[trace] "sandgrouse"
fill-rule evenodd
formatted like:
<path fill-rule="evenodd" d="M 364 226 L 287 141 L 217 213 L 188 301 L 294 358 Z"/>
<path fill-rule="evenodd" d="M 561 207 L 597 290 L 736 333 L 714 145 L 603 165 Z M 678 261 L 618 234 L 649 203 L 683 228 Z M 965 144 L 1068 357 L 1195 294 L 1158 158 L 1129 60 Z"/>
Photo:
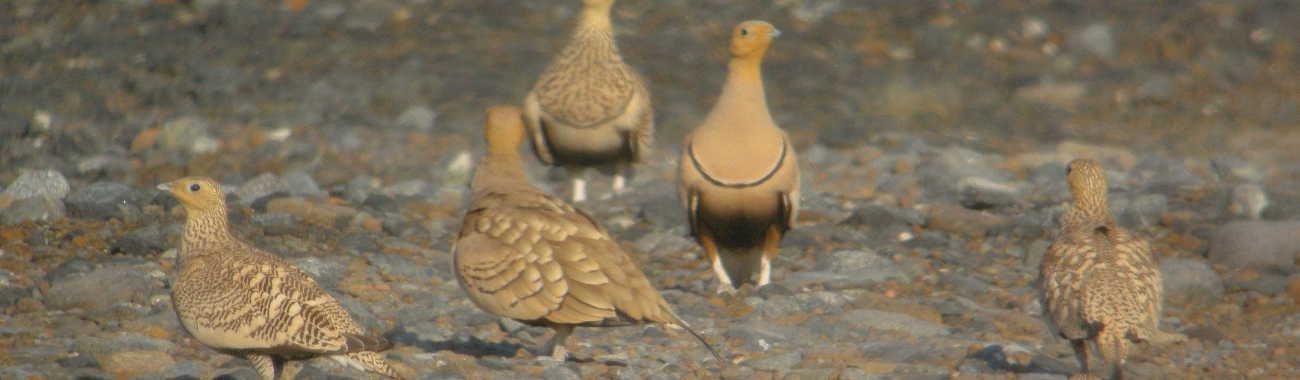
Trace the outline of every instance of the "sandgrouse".
<path fill-rule="evenodd" d="M 770 24 L 762 21 L 745 21 L 736 26 L 732 35 L 728 75 L 717 102 L 698 128 L 686 137 L 679 162 L 679 195 L 687 212 L 692 234 L 703 248 L 719 282 L 718 292 L 734 292 L 734 281 L 748 282 L 757 271 L 757 287 L 770 283 L 772 258 L 778 253 L 779 242 L 795 220 L 799 204 L 799 172 L 795 152 L 786 133 L 775 124 L 768 110 L 760 71 L 762 59 L 771 42 L 780 32 Z"/>
<path fill-rule="evenodd" d="M 1042 260 L 1038 281 L 1044 313 L 1049 325 L 1064 338 L 1070 341 L 1083 373 L 1089 375 L 1086 342 L 1093 341 L 1094 348 L 1105 360 L 1114 366 L 1114 377 L 1123 379 L 1122 367 L 1132 343 L 1147 341 L 1156 335 L 1162 307 L 1162 284 L 1157 260 L 1146 240 L 1116 225 L 1109 214 L 1107 206 L 1107 183 L 1104 171 L 1097 162 L 1085 158 L 1069 162 L 1067 178 L 1073 201 L 1069 209 L 1060 219 L 1061 233 L 1050 246 Z"/>
<path fill-rule="evenodd" d="M 641 160 L 652 142 L 654 123 L 649 94 L 642 78 L 624 62 L 616 46 L 609 13 L 615 0 L 584 0 L 568 43 L 540 75 L 535 85 L 523 101 L 524 119 L 538 157 L 545 164 L 566 167 L 573 182 L 572 199 L 576 203 L 586 199 L 586 183 L 581 168 L 594 167 L 616 172 L 611 187 L 615 194 L 625 189 L 626 177 L 631 174 L 631 163 Z"/>
<path fill-rule="evenodd" d="M 223 192 L 215 181 L 200 177 L 190 177 L 157 186 L 176 198 L 186 211 L 186 221 L 178 256 L 178 276 L 172 288 L 172 302 L 182 326 L 198 341 L 220 352 L 247 359 L 263 380 L 292 379 L 301 366 L 300 360 L 326 356 L 358 369 L 369 369 L 395 379 L 402 379 L 377 352 L 391 348 L 392 344 L 385 339 L 365 335 L 345 310 L 325 290 L 303 271 L 284 260 L 237 240 L 229 233 Z"/>
<path fill-rule="evenodd" d="M 472 196 L 454 250 L 454 267 L 460 283 L 472 302 L 486 311 L 531 325 L 553 328 L 557 333 L 536 353 L 560 359 L 568 355 L 563 344 L 576 327 L 609 327 L 651 323 L 688 330 L 717 356 L 704 340 L 682 321 L 621 248 L 591 216 L 531 186 L 525 177 L 518 148 L 525 136 L 520 110 L 510 105 L 487 108 L 484 130 L 488 151 L 475 170 L 471 184 Z"/>

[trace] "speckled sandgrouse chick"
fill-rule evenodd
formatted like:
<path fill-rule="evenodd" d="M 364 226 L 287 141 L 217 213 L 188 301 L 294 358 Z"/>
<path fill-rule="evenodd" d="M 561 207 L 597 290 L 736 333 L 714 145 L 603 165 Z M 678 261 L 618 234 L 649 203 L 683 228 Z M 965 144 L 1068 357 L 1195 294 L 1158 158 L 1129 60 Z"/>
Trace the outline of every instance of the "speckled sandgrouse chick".
<path fill-rule="evenodd" d="M 308 275 L 288 262 L 237 240 L 229 233 L 223 192 L 215 181 L 200 177 L 190 177 L 157 186 L 176 198 L 186 211 L 186 221 L 178 257 L 178 275 L 172 289 L 172 302 L 182 326 L 198 341 L 218 351 L 248 360 L 263 380 L 291 379 L 301 367 L 301 360 L 325 356 L 359 369 L 369 369 L 395 379 L 402 379 L 377 352 L 391 348 L 392 344 L 385 339 L 365 335 L 345 310 Z"/>
<path fill-rule="evenodd" d="M 456 274 L 469 299 L 483 310 L 531 325 L 553 328 L 557 333 L 536 353 L 559 359 L 566 356 L 565 341 L 576 327 L 611 327 L 651 323 L 686 329 L 717 355 L 699 335 L 689 329 L 619 246 L 591 216 L 530 185 L 524 174 L 518 148 L 525 136 L 520 110 L 510 105 L 487 108 L 484 130 L 488 151 L 475 170 L 471 184 L 471 202 L 458 235 L 453 255 Z"/>
<path fill-rule="evenodd" d="M 1038 282 L 1047 323 L 1064 338 L 1070 341 L 1083 373 L 1089 373 L 1086 342 L 1092 342 L 1095 350 L 1114 367 L 1114 378 L 1123 378 L 1122 368 L 1132 343 L 1147 341 L 1156 336 L 1162 305 L 1162 284 L 1157 260 L 1146 240 L 1116 225 L 1108 212 L 1106 195 L 1108 187 L 1103 169 L 1097 162 L 1086 159 L 1078 159 L 1069 163 L 1067 177 L 1073 201 L 1069 209 L 1060 219 L 1061 231 L 1042 259 Z"/>
<path fill-rule="evenodd" d="M 719 282 L 718 292 L 734 292 L 733 281 L 746 282 L 757 272 L 757 287 L 770 283 L 772 260 L 779 251 L 778 245 L 795 220 L 799 205 L 799 171 L 795 152 L 787 135 L 772 120 L 767 105 L 760 71 L 762 59 L 771 42 L 780 33 L 771 24 L 761 21 L 746 21 L 736 26 L 732 35 L 729 73 L 717 102 L 698 128 L 685 139 L 679 163 L 679 196 L 687 212 L 692 234 L 703 248 Z"/>
<path fill-rule="evenodd" d="M 584 0 L 568 43 L 541 74 L 523 104 L 525 121 L 538 158 L 545 164 L 566 167 L 573 182 L 572 199 L 576 203 L 586 199 L 586 184 L 582 168 L 593 167 L 615 172 L 612 187 L 615 194 L 624 190 L 627 176 L 631 175 L 631 164 L 641 160 L 652 142 L 654 123 L 650 97 L 642 77 L 625 64 L 616 46 L 609 14 L 615 0 Z"/>

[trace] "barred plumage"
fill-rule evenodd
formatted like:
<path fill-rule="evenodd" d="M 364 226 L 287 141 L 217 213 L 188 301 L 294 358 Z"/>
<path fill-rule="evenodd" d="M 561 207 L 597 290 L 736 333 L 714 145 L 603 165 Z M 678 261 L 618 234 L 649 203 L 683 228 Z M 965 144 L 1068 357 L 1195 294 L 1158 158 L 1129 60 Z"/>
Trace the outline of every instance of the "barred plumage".
<path fill-rule="evenodd" d="M 1074 200 L 1069 210 L 1061 218 L 1061 233 L 1048 249 L 1041 263 L 1039 283 L 1045 316 L 1049 325 L 1064 338 L 1070 340 L 1083 373 L 1089 373 L 1086 342 L 1092 342 L 1096 351 L 1114 367 L 1114 377 L 1123 378 L 1122 367 L 1132 344 L 1152 339 L 1156 334 L 1162 306 L 1162 286 L 1158 262 L 1146 240 L 1116 225 L 1108 212 L 1106 199 L 1107 185 L 1104 171 L 1096 161 L 1078 158 L 1069 164 L 1068 180 Z"/>
<path fill-rule="evenodd" d="M 585 200 L 585 182 L 578 176 L 577 169 L 584 167 L 613 168 L 617 171 L 613 186 L 615 192 L 621 191 L 632 164 L 642 159 L 652 143 L 654 124 L 649 93 L 641 76 L 625 64 L 616 46 L 609 14 L 615 0 L 583 0 L 583 6 L 567 45 L 540 75 L 535 85 L 524 100 L 524 118 L 537 155 L 546 164 L 567 167 L 574 178 L 573 201 Z"/>
<path fill-rule="evenodd" d="M 236 240 L 228 231 L 226 211 L 222 190 L 214 180 L 201 177 L 190 177 L 157 186 L 178 199 L 186 211 L 186 222 L 178 257 L 178 275 L 172 289 L 172 303 L 183 327 L 200 342 L 222 352 L 247 359 L 264 380 L 292 378 L 301 364 L 288 362 L 326 356 L 360 369 L 370 369 L 395 379 L 402 379 L 377 352 L 391 348 L 392 344 L 382 338 L 365 335 L 345 310 L 308 275 L 285 260 Z"/>

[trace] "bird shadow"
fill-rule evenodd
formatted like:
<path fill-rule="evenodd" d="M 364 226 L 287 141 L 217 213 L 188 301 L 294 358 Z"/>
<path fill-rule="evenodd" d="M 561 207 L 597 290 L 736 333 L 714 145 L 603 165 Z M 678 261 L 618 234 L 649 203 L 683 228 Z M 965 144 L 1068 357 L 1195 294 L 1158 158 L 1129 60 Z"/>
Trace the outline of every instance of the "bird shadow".
<path fill-rule="evenodd" d="M 436 341 L 429 339 L 420 339 L 417 333 L 407 330 L 402 325 L 385 333 L 385 338 L 392 342 L 409 345 L 431 353 L 446 350 L 459 354 L 471 356 L 478 358 L 485 356 L 498 356 L 508 358 L 512 357 L 524 346 L 506 341 L 491 342 L 485 341 L 470 334 L 466 339 L 459 339 L 455 337 L 446 340 Z"/>

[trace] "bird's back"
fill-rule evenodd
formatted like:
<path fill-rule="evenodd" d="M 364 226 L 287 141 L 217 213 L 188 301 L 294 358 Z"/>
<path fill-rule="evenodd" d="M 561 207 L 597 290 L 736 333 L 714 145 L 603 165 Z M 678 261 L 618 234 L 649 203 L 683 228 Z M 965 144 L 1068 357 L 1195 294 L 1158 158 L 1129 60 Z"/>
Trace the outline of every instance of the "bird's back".
<path fill-rule="evenodd" d="M 1043 303 L 1049 318 L 1067 339 L 1087 339 L 1098 326 L 1127 330 L 1143 340 L 1155 331 L 1161 309 L 1161 287 L 1158 265 L 1147 241 L 1113 224 L 1101 224 L 1064 232 L 1050 247 L 1042 262 L 1040 284 L 1043 288 Z"/>

